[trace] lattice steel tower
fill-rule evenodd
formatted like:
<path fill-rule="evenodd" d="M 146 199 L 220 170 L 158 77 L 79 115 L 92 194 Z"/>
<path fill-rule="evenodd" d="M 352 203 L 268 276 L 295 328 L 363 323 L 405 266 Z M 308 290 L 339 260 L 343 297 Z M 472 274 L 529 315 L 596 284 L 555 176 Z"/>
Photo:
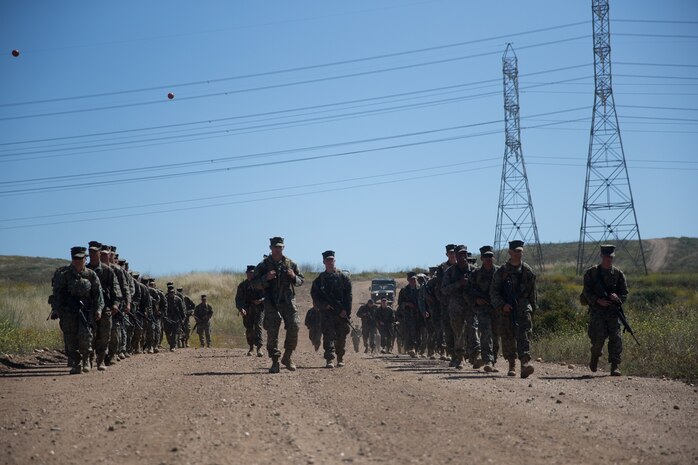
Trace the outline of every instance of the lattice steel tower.
<path fill-rule="evenodd" d="M 522 239 L 532 252 L 530 261 L 539 269 L 543 270 L 543 260 L 525 166 L 521 147 L 520 132 L 518 78 L 518 70 L 517 57 L 509 43 L 503 56 L 504 109 L 505 121 L 505 146 L 497 220 L 494 245 L 499 262 L 501 251 L 507 249 L 509 240 Z"/>
<path fill-rule="evenodd" d="M 586 175 L 586 179 L 577 263 L 577 273 L 582 274 L 585 269 L 598 261 L 599 245 L 605 242 L 610 242 L 616 245 L 619 250 L 621 260 L 646 273 L 646 263 L 638 226 L 621 138 L 612 89 L 611 58 L 609 19 L 609 0 L 592 0 L 593 32 L 595 79 L 595 92 Z"/>

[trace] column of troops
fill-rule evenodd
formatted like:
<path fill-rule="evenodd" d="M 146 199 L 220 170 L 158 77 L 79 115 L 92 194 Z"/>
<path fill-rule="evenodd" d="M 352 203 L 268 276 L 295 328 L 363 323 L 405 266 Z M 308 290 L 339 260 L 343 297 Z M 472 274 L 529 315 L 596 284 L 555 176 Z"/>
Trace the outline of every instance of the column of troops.
<path fill-rule="evenodd" d="M 532 316 L 537 309 L 536 273 L 523 260 L 524 242 L 517 240 L 509 242 L 509 260 L 502 266 L 494 264 L 494 249 L 490 245 L 479 248 L 481 266 L 464 245 L 446 244 L 447 261 L 429 269 L 429 274 L 407 272 L 408 284 L 400 290 L 395 311 L 384 296 L 377 304 L 371 298 L 355 312 L 361 323 L 361 330 L 351 327 L 355 351 L 359 352 L 362 338 L 365 353 L 392 354 L 396 349 L 399 354 L 448 361 L 451 368 L 464 369 L 466 361 L 475 369 L 483 368 L 485 372 L 499 372 L 497 362 L 500 351 L 507 364 L 507 376 L 516 376 L 516 360 L 520 363 L 520 376 L 525 379 L 534 372 L 530 350 L 532 330 Z M 590 320 L 588 334 L 591 341 L 590 370 L 596 373 L 604 345 L 607 339 L 612 376 L 619 376 L 622 350 L 621 325 L 617 310 L 627 298 L 628 292 L 625 277 L 622 271 L 612 265 L 616 247 L 603 244 L 600 249 L 601 263 L 588 269 L 584 277 L 584 286 L 580 299 L 589 309 Z M 318 350 L 322 335 L 321 312 L 315 305 L 307 312 L 305 321 L 313 345 Z"/>
<path fill-rule="evenodd" d="M 94 368 L 102 372 L 110 365 L 135 354 L 159 352 L 165 337 L 170 351 L 189 346 L 190 318 L 194 316 L 201 346 L 211 347 L 210 324 L 213 309 L 203 294 L 198 305 L 185 293 L 183 288 L 175 288 L 174 283 L 167 283 L 167 293 L 158 288 L 154 279 L 129 270 L 129 262 L 120 258 L 116 247 L 92 241 L 85 247 L 77 246 L 71 248 L 71 264 L 57 269 L 52 277 L 51 319 L 58 319 L 63 334 L 65 351 L 72 374 L 87 372 Z"/>
<path fill-rule="evenodd" d="M 352 325 L 352 283 L 348 273 L 337 268 L 334 250 L 322 252 L 324 271 L 318 274 L 311 287 L 313 305 L 304 319 L 316 352 L 322 343 L 326 369 L 345 366 L 346 339 L 351 332 L 358 352 L 358 339 L 363 337 L 365 349 L 391 355 L 396 344 L 399 353 L 449 361 L 452 368 L 464 369 L 466 362 L 487 372 L 498 372 L 497 360 L 500 350 L 508 365 L 507 376 L 516 376 L 516 359 L 520 364 L 519 374 L 524 379 L 534 373 L 530 351 L 532 316 L 537 308 L 536 274 L 523 260 L 523 241 L 509 242 L 509 259 L 503 266 L 494 265 L 494 250 L 490 245 L 479 248 L 481 263 L 479 268 L 465 245 L 446 245 L 447 261 L 429 269 L 429 276 L 412 272 L 407 274 L 408 285 L 400 290 L 395 312 L 384 297 L 377 305 L 371 299 L 356 312 L 362 323 L 362 331 Z M 166 294 L 156 287 L 155 280 L 129 271 L 127 261 L 119 259 L 116 248 L 92 241 L 88 247 L 72 247 L 71 252 L 72 264 L 58 269 L 53 277 L 52 318 L 59 318 L 72 373 L 88 372 L 95 366 L 100 370 L 120 359 L 143 352 L 156 353 L 164 335 L 172 352 L 178 346 L 188 346 L 189 317 L 194 316 L 201 346 L 211 347 L 210 325 L 213 309 L 203 294 L 198 305 L 170 282 Z M 284 255 L 284 238 L 274 236 L 270 241 L 270 253 L 257 265 L 248 265 L 245 279 L 238 287 L 234 301 L 246 329 L 248 355 L 264 356 L 262 331 L 266 330 L 266 350 L 271 362 L 270 373 L 279 373 L 282 365 L 291 372 L 297 370 L 292 356 L 297 347 L 300 321 L 295 301 L 295 288 L 304 284 L 305 278 L 294 261 Z M 622 344 L 619 319 L 611 309 L 625 301 L 628 293 L 623 272 L 613 266 L 614 246 L 601 246 L 601 263 L 586 271 L 582 297 L 590 309 L 591 370 L 596 371 L 606 338 L 612 374 L 618 376 Z M 283 351 L 279 348 L 279 334 L 282 321 L 286 330 Z"/>

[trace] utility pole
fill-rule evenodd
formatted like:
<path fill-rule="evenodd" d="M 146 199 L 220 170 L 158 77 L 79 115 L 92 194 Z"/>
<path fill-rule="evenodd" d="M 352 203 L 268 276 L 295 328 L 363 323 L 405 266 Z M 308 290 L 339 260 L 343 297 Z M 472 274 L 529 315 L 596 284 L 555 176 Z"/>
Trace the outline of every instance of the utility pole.
<path fill-rule="evenodd" d="M 599 246 L 607 242 L 613 243 L 620 250 L 620 259 L 647 274 L 645 258 L 634 206 L 612 89 L 611 56 L 609 20 L 609 0 L 592 0 L 595 90 L 582 217 L 577 260 L 577 273 L 581 274 L 590 266 L 598 262 Z"/>
<path fill-rule="evenodd" d="M 518 61 L 511 44 L 508 43 L 502 59 L 503 66 L 504 107 L 505 123 L 505 147 L 494 246 L 499 261 L 502 250 L 508 249 L 508 242 L 512 240 L 522 240 L 532 251 L 532 261 L 539 270 L 543 271 L 543 259 L 522 151 L 520 136 L 520 126 L 518 80 Z"/>

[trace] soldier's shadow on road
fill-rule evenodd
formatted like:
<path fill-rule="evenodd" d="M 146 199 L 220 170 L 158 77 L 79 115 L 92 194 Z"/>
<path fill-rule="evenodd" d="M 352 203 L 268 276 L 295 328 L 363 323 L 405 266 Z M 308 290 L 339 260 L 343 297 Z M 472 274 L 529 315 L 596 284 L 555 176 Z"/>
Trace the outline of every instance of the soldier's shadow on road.
<path fill-rule="evenodd" d="M 188 373 L 184 376 L 236 376 L 253 375 L 268 374 L 268 370 L 262 370 L 258 371 L 238 372 L 228 371 L 230 372 L 214 372 L 210 371 L 208 372 Z"/>
<path fill-rule="evenodd" d="M 478 374 L 479 373 L 473 373 L 475 374 L 454 375 L 443 377 L 443 379 L 448 380 L 472 379 L 494 379 L 503 378 L 500 376 L 490 375 L 482 373 Z"/>
<path fill-rule="evenodd" d="M 52 377 L 69 375 L 69 369 L 63 365 L 59 366 L 34 368 L 27 368 L 14 370 L 0 374 L 0 378 L 18 378 L 41 377 Z"/>
<path fill-rule="evenodd" d="M 589 380 L 595 377 L 601 377 L 610 376 L 610 374 L 606 375 L 597 376 L 593 376 L 589 374 L 581 375 L 574 376 L 576 375 L 564 376 L 540 376 L 536 378 L 544 380 Z"/>

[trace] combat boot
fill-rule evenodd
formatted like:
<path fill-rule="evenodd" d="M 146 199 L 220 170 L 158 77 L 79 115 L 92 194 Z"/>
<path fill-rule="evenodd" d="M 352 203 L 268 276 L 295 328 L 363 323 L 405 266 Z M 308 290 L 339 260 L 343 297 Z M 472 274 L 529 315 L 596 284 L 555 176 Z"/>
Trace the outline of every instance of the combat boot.
<path fill-rule="evenodd" d="M 417 355 L 415 351 L 413 350 L 409 350 L 408 353 L 409 356 L 413 358 L 417 358 Z"/>
<path fill-rule="evenodd" d="M 454 367 L 459 370 L 460 370 L 464 369 L 465 365 L 465 361 L 463 357 L 454 357 L 455 364 Z"/>
<path fill-rule="evenodd" d="M 514 359 L 510 359 L 509 361 L 508 359 L 509 366 L 507 374 L 507 376 L 515 376 L 515 370 L 516 360 Z"/>
<path fill-rule="evenodd" d="M 280 371 L 280 367 L 278 357 L 273 357 L 272 360 L 272 365 L 269 370 L 269 373 L 279 373 Z"/>
<path fill-rule="evenodd" d="M 591 358 L 589 365 L 590 370 L 593 372 L 597 372 L 598 366 L 599 356 L 592 355 Z"/>
<path fill-rule="evenodd" d="M 91 368 L 90 363 L 89 356 L 85 356 L 87 357 L 83 357 L 82 362 L 82 371 L 83 373 L 87 373 L 90 372 Z"/>
<path fill-rule="evenodd" d="M 344 367 L 345 365 L 344 360 L 343 362 L 343 357 L 339 356 L 337 358 L 337 367 Z"/>
<path fill-rule="evenodd" d="M 474 369 L 478 369 L 482 367 L 485 364 L 482 358 L 480 353 L 476 353 L 473 359 L 472 365 Z"/>
<path fill-rule="evenodd" d="M 334 367 L 333 361 L 331 360 L 327 360 L 326 363 L 325 368 L 333 369 Z"/>
<path fill-rule="evenodd" d="M 80 374 L 82 371 L 81 365 L 78 363 L 76 363 L 71 369 L 69 373 L 72 375 L 73 374 Z"/>
<path fill-rule="evenodd" d="M 104 363 L 104 354 L 97 354 L 96 358 L 97 370 L 100 371 L 105 371 L 106 367 Z"/>
<path fill-rule="evenodd" d="M 295 371 L 297 368 L 293 361 L 292 362 L 291 356 L 292 352 L 290 351 L 284 351 L 283 358 L 282 356 L 281 363 L 290 371 Z"/>
<path fill-rule="evenodd" d="M 486 362 L 484 365 L 484 371 L 489 373 L 493 372 L 494 369 L 492 364 L 490 363 L 492 362 Z"/>
<path fill-rule="evenodd" d="M 621 372 L 618 363 L 612 363 L 611 366 L 611 376 L 621 376 Z"/>
<path fill-rule="evenodd" d="M 253 346 L 250 346 L 248 352 L 245 354 L 248 356 L 252 356 L 253 354 Z"/>
<path fill-rule="evenodd" d="M 521 370 L 520 377 L 522 378 L 526 378 L 531 375 L 534 371 L 534 367 L 530 365 L 528 361 L 524 362 L 522 362 L 521 366 Z"/>
<path fill-rule="evenodd" d="M 262 357 L 264 356 L 264 352 L 262 348 L 260 347 L 258 347 L 257 350 L 257 357 Z"/>

